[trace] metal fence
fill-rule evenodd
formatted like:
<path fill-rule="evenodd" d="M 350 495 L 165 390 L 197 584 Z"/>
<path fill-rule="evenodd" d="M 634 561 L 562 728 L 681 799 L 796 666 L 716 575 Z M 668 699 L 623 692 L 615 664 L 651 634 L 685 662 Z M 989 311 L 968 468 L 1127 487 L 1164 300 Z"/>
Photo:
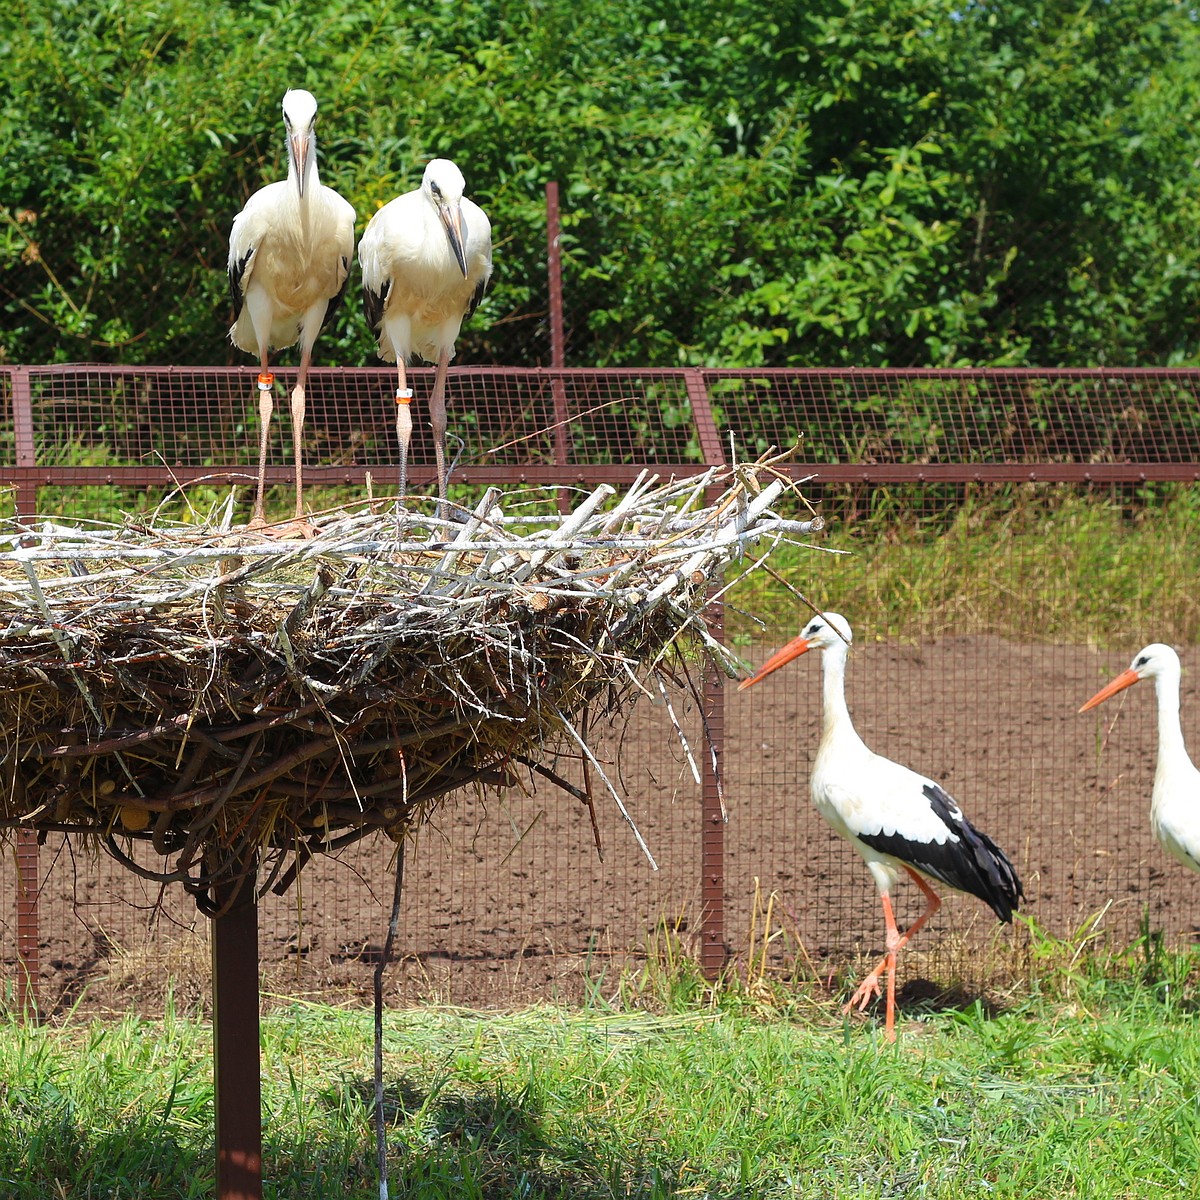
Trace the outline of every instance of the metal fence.
<path fill-rule="evenodd" d="M 476 1003 L 609 993 L 622 965 L 652 957 L 680 939 L 711 971 L 746 951 L 772 894 L 774 966 L 833 966 L 880 944 L 877 898 L 861 862 L 810 810 L 806 776 L 819 731 L 818 665 L 803 660 L 746 694 L 710 680 L 707 727 L 719 770 L 697 784 L 662 708 L 641 702 L 607 735 L 607 753 L 661 870 L 653 872 L 615 812 L 600 810 L 604 858 L 597 857 L 585 811 L 533 781 L 500 797 L 456 796 L 421 834 L 410 861 L 395 987 L 400 998 Z M 1022 488 L 1034 501 L 1071 489 L 1152 507 L 1200 480 L 1200 371 L 625 371 L 463 368 L 451 372 L 450 430 L 463 441 L 456 486 L 578 487 L 627 482 L 646 466 L 675 475 L 800 440 L 792 471 L 831 521 L 849 522 L 885 497 L 921 521 L 945 521 L 970 489 Z M 1154 736 L 1152 699 L 1132 697 L 1111 730 L 1074 710 L 1141 645 L 1195 625 L 1195 614 L 1147 610 L 1132 617 L 1118 647 L 1054 642 L 1020 584 L 1045 553 L 1037 534 L 1014 529 L 1007 554 L 972 566 L 1013 610 L 1003 632 L 962 613 L 930 636 L 919 612 L 897 638 L 879 641 L 880 613 L 840 586 L 836 558 L 802 559 L 795 581 L 817 605 L 844 611 L 857 629 L 848 685 L 853 716 L 871 746 L 943 780 L 981 827 L 1010 851 L 1027 885 L 1027 910 L 1050 932 L 1067 937 L 1100 913 L 1099 931 L 1126 943 L 1144 918 L 1175 942 L 1193 934 L 1200 884 L 1153 845 L 1147 818 Z M 254 372 L 248 369 L 69 367 L 0 369 L 0 444 L 9 510 L 87 519 L 104 510 L 148 511 L 186 491 L 200 507 L 250 479 L 256 444 Z M 165 977 L 202 994 L 207 968 L 204 927 L 184 900 L 135 878 L 85 844 L 18 836 L 0 868 L 0 968 L 18 982 L 22 959 L 34 970 L 45 1008 L 63 1007 L 84 992 L 96 1003 L 154 1006 Z M 268 990 L 336 998 L 365 989 L 384 931 L 391 845 L 366 844 L 338 860 L 312 862 L 293 891 L 262 903 L 262 950 Z M 314 371 L 304 449 L 314 504 L 394 486 L 389 369 Z M 976 901 L 953 896 L 923 942 L 950 952 L 986 944 L 992 918 Z M 1161 572 L 1193 577 L 1200 536 L 1187 534 L 1164 556 Z M 291 482 L 287 419 L 272 429 L 270 481 Z M 1197 745 L 1196 656 L 1185 648 L 1184 730 Z M 414 486 L 432 482 L 432 448 L 422 430 L 411 455 Z M 920 968 L 943 979 L 970 971 L 963 958 L 930 956 Z M 744 652 L 754 662 L 795 631 L 775 628 Z M 693 746 L 704 743 L 698 713 L 680 713 Z M 1063 594 L 1104 583 L 1062 577 Z M 419 405 L 430 375 L 415 371 Z M 569 779 L 576 764 L 554 764 Z"/>

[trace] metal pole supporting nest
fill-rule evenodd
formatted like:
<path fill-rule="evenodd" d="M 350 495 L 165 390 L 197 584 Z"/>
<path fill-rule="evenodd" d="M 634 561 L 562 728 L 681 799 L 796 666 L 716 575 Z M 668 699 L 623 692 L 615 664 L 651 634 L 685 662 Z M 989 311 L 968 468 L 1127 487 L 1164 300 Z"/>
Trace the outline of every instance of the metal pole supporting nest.
<path fill-rule="evenodd" d="M 213 886 L 216 914 L 212 920 L 212 988 L 217 1200 L 263 1200 L 259 1006 L 258 910 L 255 892 L 256 871 L 250 863 L 242 879 L 224 879 Z"/>

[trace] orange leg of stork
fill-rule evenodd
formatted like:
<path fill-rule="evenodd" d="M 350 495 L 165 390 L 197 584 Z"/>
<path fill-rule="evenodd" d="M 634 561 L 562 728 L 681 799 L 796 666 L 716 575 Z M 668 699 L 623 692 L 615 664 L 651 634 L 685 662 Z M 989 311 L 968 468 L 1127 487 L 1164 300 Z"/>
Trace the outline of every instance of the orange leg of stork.
<path fill-rule="evenodd" d="M 303 346 L 298 378 L 291 395 L 291 410 L 293 430 L 295 473 L 295 521 L 304 521 L 302 465 L 303 433 L 306 411 L 306 400 L 305 385 L 311 362 L 312 346 L 307 344 Z"/>
<path fill-rule="evenodd" d="M 869 1002 L 881 994 L 880 972 L 887 969 L 886 1030 L 887 1040 L 895 1042 L 895 974 L 897 954 L 940 908 L 941 900 L 920 874 L 905 865 L 905 869 L 926 897 L 926 909 L 902 935 L 896 924 L 890 897 L 886 891 L 880 895 L 885 919 L 887 953 L 866 977 L 843 1008 L 845 1014 L 855 1008 L 864 1012 Z"/>
<path fill-rule="evenodd" d="M 449 350 L 442 350 L 437 365 L 434 385 L 429 404 L 430 410 L 430 422 L 433 434 L 437 470 L 439 499 L 437 513 L 439 519 L 445 519 L 447 515 L 447 489 L 446 436 L 447 424 L 445 395 L 447 374 L 449 361 Z"/>
<path fill-rule="evenodd" d="M 411 403 L 414 391 L 407 384 L 405 359 L 402 355 L 397 355 L 398 384 L 395 396 L 396 408 L 396 431 L 400 454 L 398 498 L 403 501 L 407 490 L 407 462 L 412 430 Z"/>
<path fill-rule="evenodd" d="M 265 350 L 261 358 L 261 370 L 257 380 L 260 421 L 260 440 L 258 473 L 256 497 L 251 522 L 252 527 L 265 525 L 264 510 L 264 484 L 269 428 L 274 406 L 273 397 L 274 376 L 269 370 Z"/>

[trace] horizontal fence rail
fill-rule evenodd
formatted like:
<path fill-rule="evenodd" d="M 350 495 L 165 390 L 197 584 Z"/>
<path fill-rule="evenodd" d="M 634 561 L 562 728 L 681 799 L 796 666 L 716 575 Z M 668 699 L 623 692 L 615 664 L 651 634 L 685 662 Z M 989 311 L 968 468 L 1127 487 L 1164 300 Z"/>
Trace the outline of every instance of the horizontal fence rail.
<path fill-rule="evenodd" d="M 472 1002 L 538 995 L 579 996 L 615 964 L 682 936 L 712 974 L 739 952 L 772 892 L 786 923 L 773 955 L 844 961 L 879 944 L 875 891 L 859 860 L 808 809 L 806 776 L 820 719 L 816 665 L 805 660 L 743 696 L 707 679 L 704 712 L 677 714 L 704 770 L 696 786 L 670 723 L 647 702 L 610 732 L 608 752 L 638 823 L 664 867 L 654 876 L 611 814 L 600 814 L 606 857 L 599 861 L 575 807 L 535 787 L 490 802 L 466 793 L 444 809 L 411 856 L 399 989 L 406 995 Z M 712 466 L 790 449 L 784 466 L 814 501 L 904 487 L 934 516 L 967 485 L 1088 490 L 1191 485 L 1200 480 L 1200 370 L 609 370 L 463 367 L 449 373 L 449 431 L 461 441 L 455 484 L 572 488 L 627 484 L 645 469 L 664 475 L 697 475 Z M 1016 645 L 999 638 L 942 636 L 936 644 L 872 643 L 872 612 L 839 593 L 836 574 L 820 561 L 806 568 L 862 634 L 847 678 L 854 718 L 871 746 L 945 781 L 970 814 L 1015 857 L 1037 919 L 1061 934 L 1101 910 L 1114 937 L 1131 939 L 1144 910 L 1175 939 L 1191 936 L 1200 886 L 1156 849 L 1146 820 L 1154 738 L 1150 700 L 1139 696 L 1097 752 L 1074 709 L 1142 642 L 1105 655 L 1094 646 Z M 0 513 L 88 520 L 102 504 L 142 512 L 176 490 L 239 488 L 248 503 L 258 460 L 256 372 L 251 369 L 81 366 L 0 366 Z M 190 904 L 60 840 L 38 847 L 25 837 L 0 869 L 0 953 L 18 990 L 28 978 L 64 1004 L 99 973 L 132 980 L 188 975 L 188 947 L 204 937 Z M 275 989 L 342 994 L 366 987 L 380 938 L 389 848 L 364 846 L 336 861 L 310 863 L 297 897 L 264 902 L 263 958 Z M 311 372 L 303 451 L 309 488 L 384 495 L 396 486 L 391 368 L 324 368 Z M 413 487 L 432 487 L 435 459 L 423 408 L 433 371 L 414 369 Z M 1041 547 L 1015 537 L 1008 561 L 983 565 L 992 587 L 1015 596 Z M 270 435 L 268 483 L 292 484 L 290 419 L 280 402 Z M 972 901 L 951 899 L 938 929 L 991 928 Z M 1193 747 L 1200 710 L 1185 651 L 1184 713 Z M 1167 570 L 1192 571 L 1200 546 L 1184 539 Z M 796 630 L 769 630 L 746 657 L 755 662 Z M 281 368 L 276 375 L 281 402 L 296 373 Z M 580 764 L 564 760 L 554 770 L 574 780 Z"/>

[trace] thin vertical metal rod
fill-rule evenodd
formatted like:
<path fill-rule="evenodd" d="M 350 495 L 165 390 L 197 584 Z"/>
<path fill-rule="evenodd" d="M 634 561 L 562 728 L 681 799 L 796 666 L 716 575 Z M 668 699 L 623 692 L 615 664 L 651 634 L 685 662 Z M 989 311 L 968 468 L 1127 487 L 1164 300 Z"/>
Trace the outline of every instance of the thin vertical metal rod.
<path fill-rule="evenodd" d="M 237 882 L 218 885 L 214 897 L 219 911 L 238 893 L 227 911 L 212 920 L 213 1022 L 217 1183 L 216 1200 L 262 1200 L 262 1133 L 259 1028 L 258 910 L 255 895 L 255 871 L 252 865 L 238 892 Z"/>
<path fill-rule="evenodd" d="M 557 181 L 549 181 L 546 185 L 549 309 L 551 336 L 551 367 L 558 369 L 565 367 L 565 343 L 561 263 L 559 189 Z"/>
<path fill-rule="evenodd" d="M 560 241 L 561 234 L 558 181 L 549 181 L 546 186 L 547 253 L 551 342 L 551 367 L 561 371 L 565 366 L 565 340 Z M 570 444 L 567 425 L 568 413 L 565 388 L 562 378 L 555 375 L 551 380 L 551 387 L 554 416 L 554 449 L 556 466 L 567 466 L 570 456 Z M 564 514 L 572 510 L 567 490 L 560 487 L 557 491 L 557 504 L 559 512 Z"/>
<path fill-rule="evenodd" d="M 383 1009 L 383 976 L 391 960 L 400 920 L 403 888 L 405 843 L 402 837 L 397 845 L 392 906 L 385 941 L 374 974 L 374 1061 L 376 1149 L 380 1200 L 389 1200 L 385 1098 L 383 1071 Z"/>

